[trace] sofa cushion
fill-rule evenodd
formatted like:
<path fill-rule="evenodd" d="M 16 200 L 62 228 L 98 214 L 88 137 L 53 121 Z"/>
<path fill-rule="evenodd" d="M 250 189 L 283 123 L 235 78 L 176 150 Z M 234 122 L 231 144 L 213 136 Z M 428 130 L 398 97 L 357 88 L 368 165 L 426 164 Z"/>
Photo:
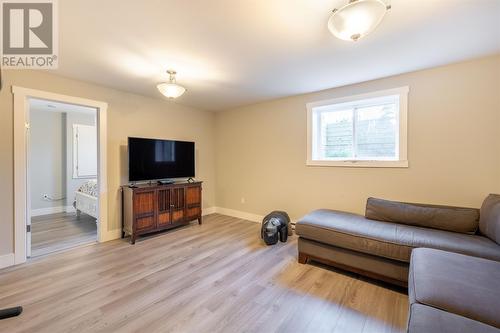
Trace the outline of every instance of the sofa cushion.
<path fill-rule="evenodd" d="M 485 200 L 482 205 L 480 212 L 480 217 L 479 228 L 481 233 L 494 241 L 500 245 L 500 195 L 496 194 L 490 194 Z"/>
<path fill-rule="evenodd" d="M 475 234 L 478 228 L 479 216 L 479 209 L 447 206 L 409 203 L 398 202 L 375 198 L 368 198 L 366 206 L 365 217 L 369 219 L 391 222 L 450 231 L 464 233 Z"/>
<path fill-rule="evenodd" d="M 500 262 L 437 250 L 421 248 L 413 251 L 410 266 L 409 288 L 410 304 L 418 303 L 430 306 L 484 323 L 495 327 L 500 328 L 500 289 L 498 285 L 500 278 Z"/>
<path fill-rule="evenodd" d="M 434 248 L 476 256 L 500 261 L 500 246 L 483 236 L 462 234 L 444 231 L 371 220 L 359 215 L 337 211 L 322 209 L 311 212 L 296 223 L 296 233 L 301 237 L 319 242 L 369 254 L 376 255 L 405 262 L 409 262 L 412 249 L 419 247 Z"/>
<path fill-rule="evenodd" d="M 500 333 L 500 329 L 498 329 L 480 322 L 451 313 L 419 304 L 413 304 L 410 309 L 408 328 L 407 332 L 410 333 Z"/>

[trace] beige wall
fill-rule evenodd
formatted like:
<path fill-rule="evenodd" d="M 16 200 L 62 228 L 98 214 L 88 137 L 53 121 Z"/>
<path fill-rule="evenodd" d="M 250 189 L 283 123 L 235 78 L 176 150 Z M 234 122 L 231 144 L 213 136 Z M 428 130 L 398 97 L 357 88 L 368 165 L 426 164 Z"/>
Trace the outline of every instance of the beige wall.
<path fill-rule="evenodd" d="M 198 179 L 205 181 L 203 207 L 213 207 L 215 202 L 214 139 L 214 117 L 213 113 L 182 106 L 166 101 L 144 97 L 57 76 L 41 71 L 12 70 L 4 72 L 4 86 L 0 94 L 0 178 L 2 182 L 2 189 L 0 193 L 0 255 L 13 252 L 13 232 L 14 228 L 13 213 L 13 102 L 11 90 L 12 85 L 103 101 L 108 103 L 108 188 L 109 230 L 120 228 L 119 186 L 127 182 L 126 157 L 127 136 L 137 136 L 186 140 L 196 140 L 197 154 L 196 174 Z"/>
<path fill-rule="evenodd" d="M 120 227 L 119 186 L 127 181 L 125 161 L 127 136 L 142 136 L 197 141 L 197 178 L 204 180 L 204 208 L 218 206 L 262 215 L 274 209 L 285 209 L 294 219 L 316 208 L 325 207 L 363 213 L 365 200 L 369 195 L 400 200 L 471 206 L 478 207 L 486 193 L 500 191 L 500 56 L 482 59 L 309 94 L 301 95 L 217 113 L 196 110 L 158 99 L 153 99 L 52 75 L 42 71 L 4 71 L 4 87 L 0 94 L 0 176 L 3 186 L 0 196 L 0 255 L 13 252 L 13 114 L 11 86 L 15 85 L 108 102 L 108 198 L 110 231 Z M 409 142 L 408 151 L 410 167 L 406 169 L 383 169 L 316 167 L 306 167 L 306 103 L 319 100 L 396 87 L 410 85 L 409 104 Z"/>
<path fill-rule="evenodd" d="M 217 206 L 262 215 L 274 209 L 287 210 L 292 218 L 297 218 L 315 208 L 329 208 L 363 213 L 366 197 L 373 196 L 398 200 L 479 207 L 484 196 L 491 192 L 500 193 L 500 55 L 468 62 L 441 67 L 314 93 L 277 100 L 223 112 L 216 113 L 216 150 Z M 408 154 L 410 167 L 403 169 L 316 167 L 306 167 L 306 103 L 326 99 L 397 87 L 410 86 L 409 101 L 409 134 Z M 243 196 L 246 203 L 240 203 Z"/>

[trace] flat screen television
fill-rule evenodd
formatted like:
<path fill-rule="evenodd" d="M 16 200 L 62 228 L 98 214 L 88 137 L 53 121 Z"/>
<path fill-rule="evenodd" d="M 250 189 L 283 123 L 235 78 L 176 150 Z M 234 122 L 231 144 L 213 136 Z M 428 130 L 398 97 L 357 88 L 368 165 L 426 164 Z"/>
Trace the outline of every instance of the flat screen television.
<path fill-rule="evenodd" d="M 129 137 L 128 142 L 129 180 L 131 182 L 180 178 L 195 177 L 195 143 L 191 142 L 153 139 Z"/>

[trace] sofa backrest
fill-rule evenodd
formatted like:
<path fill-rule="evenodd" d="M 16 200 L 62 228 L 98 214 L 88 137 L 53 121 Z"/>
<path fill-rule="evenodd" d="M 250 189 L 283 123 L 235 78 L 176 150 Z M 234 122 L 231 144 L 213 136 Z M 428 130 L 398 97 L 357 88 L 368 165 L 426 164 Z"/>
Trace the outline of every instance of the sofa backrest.
<path fill-rule="evenodd" d="M 481 208 L 480 212 L 480 216 L 479 229 L 482 234 L 494 241 L 498 244 L 500 244 L 500 194 L 490 194 L 484 201 Z"/>
<path fill-rule="evenodd" d="M 475 234 L 477 230 L 479 221 L 479 210 L 474 208 L 468 208 L 425 204 L 407 203 L 374 198 L 368 198 L 366 208 L 365 217 L 369 219 L 397 223 L 416 226 L 470 234 Z"/>

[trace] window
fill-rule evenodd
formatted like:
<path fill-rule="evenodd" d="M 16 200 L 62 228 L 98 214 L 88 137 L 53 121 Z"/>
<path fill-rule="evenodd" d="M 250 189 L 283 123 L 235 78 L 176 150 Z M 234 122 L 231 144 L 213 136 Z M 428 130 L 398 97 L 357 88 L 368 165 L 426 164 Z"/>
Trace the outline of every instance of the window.
<path fill-rule="evenodd" d="M 307 165 L 367 167 L 407 167 L 407 103 L 408 87 L 394 89 L 307 104 L 308 128 L 308 148 Z"/>

